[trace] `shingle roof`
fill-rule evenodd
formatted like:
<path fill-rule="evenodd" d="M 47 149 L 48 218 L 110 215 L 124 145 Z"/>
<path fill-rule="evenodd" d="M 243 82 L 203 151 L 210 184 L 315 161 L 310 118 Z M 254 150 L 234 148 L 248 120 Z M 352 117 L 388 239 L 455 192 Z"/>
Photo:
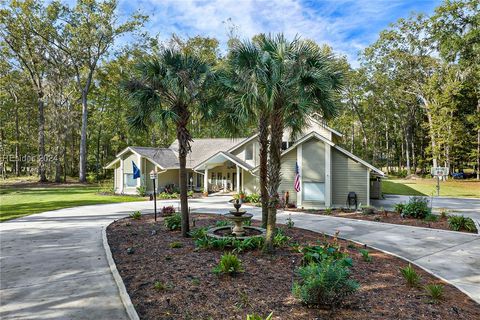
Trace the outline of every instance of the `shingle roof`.
<path fill-rule="evenodd" d="M 220 151 L 228 151 L 247 138 L 237 138 L 233 139 L 227 138 L 213 138 L 211 139 L 195 139 L 191 144 L 191 151 L 187 157 L 187 168 L 193 168 L 216 153 Z M 178 154 L 178 141 L 174 141 L 170 147 L 173 150 Z"/>
<path fill-rule="evenodd" d="M 133 146 L 135 147 L 130 147 L 132 150 L 143 156 L 152 160 L 158 164 L 165 169 L 174 168 L 179 168 L 179 163 L 177 154 L 172 149 L 168 148 L 161 148 L 143 147 L 139 147 Z"/>

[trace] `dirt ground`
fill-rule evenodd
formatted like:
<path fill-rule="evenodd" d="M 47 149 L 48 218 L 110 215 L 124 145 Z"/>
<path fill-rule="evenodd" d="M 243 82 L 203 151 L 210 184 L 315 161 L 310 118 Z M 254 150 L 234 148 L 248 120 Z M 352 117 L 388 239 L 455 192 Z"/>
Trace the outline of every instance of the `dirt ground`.
<path fill-rule="evenodd" d="M 197 250 L 191 238 L 182 238 L 179 231 L 167 231 L 163 224 L 163 218 L 155 223 L 152 216 L 148 215 L 138 220 L 127 218 L 119 220 L 109 226 L 107 230 L 108 239 L 115 261 L 135 307 L 141 319 L 246 319 L 246 315 L 255 313 L 264 317 L 273 311 L 273 319 L 473 319 L 480 319 L 480 306 L 454 287 L 444 283 L 444 298 L 439 304 L 431 303 L 423 288 L 410 288 L 406 284 L 398 269 L 409 264 L 398 258 L 367 248 L 373 260 L 369 262 L 364 261 L 359 250 L 365 248 L 343 240 L 338 240 L 342 247 L 353 259 L 352 275 L 361 285 L 359 291 L 345 300 L 341 308 L 334 311 L 307 307 L 291 295 L 292 283 L 296 279 L 294 270 L 300 265 L 301 254 L 290 246 L 278 248 L 274 254 L 265 254 L 258 250 L 243 252 L 239 256 L 246 271 L 235 277 L 219 276 L 212 272 L 223 252 L 218 250 Z M 287 228 L 283 226 L 286 234 L 299 244 L 316 244 L 320 241 L 335 241 L 317 233 L 297 228 Z M 223 218 L 214 215 L 192 214 L 197 227 L 212 225 Z M 443 282 L 420 269 L 415 268 L 422 278 L 421 285 Z M 172 242 L 181 242 L 182 248 L 171 248 Z"/>

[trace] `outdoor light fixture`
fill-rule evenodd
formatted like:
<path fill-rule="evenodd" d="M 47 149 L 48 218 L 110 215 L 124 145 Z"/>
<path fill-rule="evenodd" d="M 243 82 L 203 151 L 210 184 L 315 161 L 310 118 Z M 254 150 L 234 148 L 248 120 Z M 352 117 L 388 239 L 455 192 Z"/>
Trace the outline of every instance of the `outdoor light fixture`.
<path fill-rule="evenodd" d="M 157 174 L 158 173 L 154 170 L 153 169 L 150 173 L 150 179 L 152 179 L 153 183 L 153 193 L 154 207 L 155 221 L 157 221 L 157 217 L 156 202 L 156 189 L 155 182 Z"/>

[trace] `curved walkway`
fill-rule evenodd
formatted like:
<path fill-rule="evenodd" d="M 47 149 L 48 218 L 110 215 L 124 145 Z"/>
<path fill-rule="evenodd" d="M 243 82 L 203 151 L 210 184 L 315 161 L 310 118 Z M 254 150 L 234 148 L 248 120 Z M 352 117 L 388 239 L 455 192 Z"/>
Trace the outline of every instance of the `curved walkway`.
<path fill-rule="evenodd" d="M 117 219 L 126 216 L 135 210 L 152 213 L 152 202 L 133 202 L 70 208 L 33 215 L 0 224 L 0 319 L 128 319 L 107 263 L 102 242 L 102 228 Z M 450 281 L 480 303 L 480 236 L 427 229 L 400 226 L 301 213 L 291 213 L 296 226 L 319 232 L 332 233 L 339 230 L 342 237 L 365 243 L 404 257 Z M 227 197 L 211 197 L 206 199 L 190 200 L 191 209 L 199 212 L 222 213 L 231 208 Z M 259 208 L 248 208 L 256 218 L 261 217 Z M 288 217 L 287 213 L 279 212 L 278 219 L 281 223 Z M 165 205 L 177 202 L 162 202 L 159 206 Z"/>

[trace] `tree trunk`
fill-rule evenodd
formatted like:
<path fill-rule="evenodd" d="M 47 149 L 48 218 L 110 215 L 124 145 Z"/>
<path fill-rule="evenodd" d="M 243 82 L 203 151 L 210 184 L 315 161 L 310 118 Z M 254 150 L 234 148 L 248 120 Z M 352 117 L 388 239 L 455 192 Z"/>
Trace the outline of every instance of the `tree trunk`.
<path fill-rule="evenodd" d="M 404 130 L 405 140 L 405 148 L 406 166 L 406 175 L 409 176 L 411 175 L 410 156 L 410 151 L 409 153 L 410 145 L 409 147 L 410 142 L 409 139 L 408 128 Z"/>
<path fill-rule="evenodd" d="M 39 124 L 38 133 L 38 171 L 40 182 L 46 182 L 47 180 L 46 176 L 45 155 L 45 124 L 44 109 L 43 92 L 39 92 L 38 95 L 38 126 Z"/>
<path fill-rule="evenodd" d="M 20 153 L 19 148 L 20 135 L 19 132 L 19 126 L 18 107 L 18 102 L 16 99 L 15 104 L 16 102 L 15 115 L 15 137 L 16 141 L 15 146 L 15 173 L 17 177 L 20 176 L 19 153 Z"/>
<path fill-rule="evenodd" d="M 268 218 L 268 199 L 269 201 L 267 186 L 267 171 L 268 149 L 268 117 L 265 115 L 261 115 L 259 119 L 259 158 L 260 174 L 259 172 L 260 180 L 260 190 L 262 209 L 262 227 L 266 229 Z"/>
<path fill-rule="evenodd" d="M 477 131 L 477 180 L 480 180 L 480 125 Z M 480 115 L 480 97 L 477 101 L 477 115 Z"/>
<path fill-rule="evenodd" d="M 87 182 L 86 177 L 86 170 L 87 158 L 86 160 L 87 152 L 87 124 L 88 116 L 87 97 L 88 93 L 86 90 L 82 90 L 82 113 L 81 136 L 80 143 L 79 166 L 79 181 L 83 183 Z"/>
<path fill-rule="evenodd" d="M 186 161 L 188 152 L 191 150 L 190 145 L 190 141 L 192 141 L 190 133 L 187 128 L 188 123 L 190 115 L 186 107 L 179 107 L 180 110 L 183 109 L 179 115 L 179 120 L 177 123 L 177 138 L 179 145 L 179 151 L 178 149 L 179 156 L 180 170 L 179 174 L 180 192 L 180 203 L 182 219 L 182 224 L 181 228 L 183 237 L 189 237 L 189 215 L 188 206 L 187 179 Z"/>
<path fill-rule="evenodd" d="M 281 152 L 283 132 L 283 119 L 281 107 L 274 108 L 271 118 L 270 125 L 270 134 L 269 157 L 268 169 L 267 173 L 268 179 L 268 191 L 269 195 L 268 216 L 265 244 L 265 251 L 269 252 L 273 251 L 273 239 L 276 229 L 276 223 L 277 205 L 279 202 L 279 197 L 278 190 L 281 180 Z"/>
<path fill-rule="evenodd" d="M 432 154 L 432 161 L 433 167 L 437 167 L 438 165 L 438 160 L 437 162 L 438 157 L 436 145 L 436 138 L 435 138 L 433 122 L 432 115 L 430 110 L 428 101 L 422 96 L 421 95 L 419 96 L 422 101 L 423 102 L 427 117 L 429 126 L 429 133 L 431 142 Z"/>

